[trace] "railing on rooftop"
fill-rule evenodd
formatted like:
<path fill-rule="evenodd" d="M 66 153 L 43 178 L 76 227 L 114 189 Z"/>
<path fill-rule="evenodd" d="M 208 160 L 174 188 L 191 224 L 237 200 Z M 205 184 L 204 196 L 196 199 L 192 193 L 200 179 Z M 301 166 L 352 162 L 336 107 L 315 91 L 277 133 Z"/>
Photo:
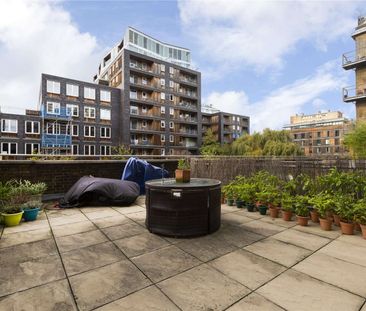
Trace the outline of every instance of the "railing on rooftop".
<path fill-rule="evenodd" d="M 366 47 L 362 47 L 364 48 L 359 48 L 356 50 L 348 52 L 343 54 L 342 59 L 342 64 L 345 69 L 349 69 L 353 68 L 357 65 L 362 63 L 366 63 Z"/>
<path fill-rule="evenodd" d="M 343 100 L 346 102 L 351 102 L 357 100 L 357 99 L 366 98 L 366 84 L 362 85 L 360 85 L 356 87 L 355 86 L 347 87 L 343 88 Z"/>

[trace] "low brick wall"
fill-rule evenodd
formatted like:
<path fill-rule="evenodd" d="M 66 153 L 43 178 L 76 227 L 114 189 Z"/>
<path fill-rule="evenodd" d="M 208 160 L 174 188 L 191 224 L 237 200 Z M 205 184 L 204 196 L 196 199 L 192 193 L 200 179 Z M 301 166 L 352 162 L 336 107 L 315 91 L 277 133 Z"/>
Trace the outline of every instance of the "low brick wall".
<path fill-rule="evenodd" d="M 26 179 L 35 182 L 45 182 L 48 187 L 46 194 L 65 193 L 81 176 L 90 175 L 97 177 L 120 179 L 127 160 L 83 160 L 53 161 L 49 160 L 45 161 L 8 161 L 4 160 L 0 162 L 0 181 L 3 182 L 13 179 Z M 150 160 L 147 162 L 160 167 L 164 164 L 165 169 L 169 171 L 170 176 L 174 176 L 174 171 L 177 166 L 177 160 Z"/>

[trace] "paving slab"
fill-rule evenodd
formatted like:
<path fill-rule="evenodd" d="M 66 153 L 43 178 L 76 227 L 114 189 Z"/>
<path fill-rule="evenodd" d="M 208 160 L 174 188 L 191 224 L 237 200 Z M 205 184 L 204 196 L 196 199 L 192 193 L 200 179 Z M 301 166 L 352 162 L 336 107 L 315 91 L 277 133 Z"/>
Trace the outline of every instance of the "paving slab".
<path fill-rule="evenodd" d="M 261 221 L 275 225 L 280 226 L 287 228 L 290 228 L 296 226 L 296 221 L 286 221 L 281 218 L 283 217 L 273 218 L 268 215 L 265 217 L 260 218 L 260 222 Z"/>
<path fill-rule="evenodd" d="M 245 286 L 253 290 L 267 282 L 285 270 L 287 268 L 244 250 L 241 249 L 223 256 L 210 262 L 209 265 L 215 268 L 229 277 L 239 282 Z"/>
<path fill-rule="evenodd" d="M 234 225 L 238 225 L 243 224 L 248 222 L 253 221 L 253 219 L 243 215 L 234 213 L 226 213 L 228 214 L 224 214 L 221 216 L 221 220 L 222 222 L 226 222 L 229 224 Z"/>
<path fill-rule="evenodd" d="M 96 207 L 90 206 L 88 207 L 83 207 L 79 209 L 82 213 L 86 214 L 86 215 L 90 213 L 99 213 L 103 212 L 114 211 L 112 208 L 108 207 Z"/>
<path fill-rule="evenodd" d="M 212 235 L 213 237 L 217 237 L 217 236 L 223 239 L 229 243 L 237 247 L 243 247 L 250 244 L 255 242 L 264 238 L 264 236 L 247 230 L 240 226 L 226 225 L 228 226 L 221 226 L 220 230 L 213 234 Z"/>
<path fill-rule="evenodd" d="M 89 219 L 86 216 L 81 213 L 77 213 L 69 216 L 62 216 L 53 218 L 49 218 L 49 221 L 52 227 L 66 224 L 76 223 L 86 221 Z"/>
<path fill-rule="evenodd" d="M 153 234 L 147 232 L 141 234 L 126 238 L 113 241 L 122 251 L 127 257 L 133 257 L 144 254 L 171 244 L 163 239 Z"/>
<path fill-rule="evenodd" d="M 250 290 L 239 283 L 229 278 L 211 267 L 204 264 L 194 268 L 157 284 L 157 285 L 177 306 L 183 310 L 222 310 L 228 307 L 249 293 L 250 293 Z"/>
<path fill-rule="evenodd" d="M 366 247 L 348 243 L 341 241 L 335 240 L 318 251 L 327 255 L 349 262 L 360 265 L 366 267 Z"/>
<path fill-rule="evenodd" d="M 138 212 L 126 214 L 126 216 L 130 219 L 134 221 L 140 222 L 144 222 L 146 218 L 146 211 L 141 211 L 143 212 Z"/>
<path fill-rule="evenodd" d="M 121 225 L 129 223 L 131 223 L 131 220 L 125 216 L 120 214 L 118 216 L 108 217 L 103 218 L 99 219 L 93 219 L 93 223 L 100 228 L 104 228 L 114 226 Z"/>
<path fill-rule="evenodd" d="M 236 212 L 240 210 L 240 209 L 235 206 L 229 206 L 226 204 L 222 204 L 221 207 L 221 212 L 224 214 L 230 212 Z"/>
<path fill-rule="evenodd" d="M 361 235 L 357 234 L 358 235 L 342 235 L 337 238 L 337 241 L 339 241 L 351 244 L 365 248 L 366 248 L 366 239 L 363 239 Z"/>
<path fill-rule="evenodd" d="M 53 281 L 65 278 L 65 274 L 60 259 L 58 255 L 53 255 L 34 259 L 29 261 L 11 264 L 3 265 L 0 270 L 0 278 L 1 282 L 0 291 L 0 297 L 6 295 L 47 283 Z"/>
<path fill-rule="evenodd" d="M 267 239 L 254 243 L 244 248 L 247 250 L 258 255 L 276 262 L 287 267 L 289 267 L 295 264 L 303 259 L 307 256 L 311 254 L 311 251 L 303 248 L 274 239 L 268 237 Z"/>
<path fill-rule="evenodd" d="M 363 307 L 359 310 L 362 311 L 366 311 L 366 302 L 365 300 Z"/>
<path fill-rule="evenodd" d="M 307 274 L 322 281 L 326 282 L 364 297 L 366 297 L 366 288 L 365 284 L 366 276 L 366 267 L 361 266 L 320 253 L 316 253 L 293 267 L 293 269 Z"/>
<path fill-rule="evenodd" d="M 85 232 L 92 231 L 97 229 L 95 225 L 92 222 L 88 221 L 83 221 L 81 222 L 66 224 L 57 226 L 53 226 L 52 230 L 55 237 L 60 237 Z"/>
<path fill-rule="evenodd" d="M 42 229 L 33 230 L 31 233 L 27 232 L 20 232 L 8 234 L 4 234 L 1 236 L 0 243 L 0 249 L 6 247 L 23 244 L 26 243 L 43 240 L 48 239 L 50 239 L 52 236 L 51 232 L 49 228 L 46 228 Z"/>
<path fill-rule="evenodd" d="M 341 234 L 339 227 L 333 226 L 331 231 L 325 231 L 321 229 L 319 224 L 317 223 L 315 223 L 315 224 L 311 222 L 310 221 L 308 226 L 302 226 L 296 225 L 293 229 L 308 233 L 309 233 L 325 237 L 330 239 L 334 239 L 340 236 Z"/>
<path fill-rule="evenodd" d="M 144 311 L 149 310 L 172 311 L 176 311 L 180 310 L 155 286 L 151 286 L 141 290 L 111 303 L 97 309 L 95 310 L 102 311 L 114 311 L 118 310 L 123 311 Z"/>
<path fill-rule="evenodd" d="M 48 229 L 49 227 L 48 219 L 42 220 L 37 219 L 37 221 L 31 222 L 21 222 L 18 226 L 10 227 L 5 227 L 4 230 L 4 234 L 22 232 L 31 231 L 39 229 Z"/>
<path fill-rule="evenodd" d="M 265 236 L 270 236 L 279 232 L 286 230 L 286 228 L 272 224 L 264 222 L 260 220 L 254 220 L 254 221 L 246 223 L 240 226 L 247 230 Z"/>
<path fill-rule="evenodd" d="M 311 311 L 315 310 L 320 311 L 346 311 L 359 310 L 364 300 L 364 299 L 348 292 L 313 278 L 305 274 L 292 270 L 288 270 L 276 278 L 257 290 L 257 292 L 272 301 L 276 304 L 287 310 L 307 311 Z"/>
<path fill-rule="evenodd" d="M 121 207 L 113 208 L 117 211 L 122 214 L 127 214 L 139 212 L 146 212 L 145 208 L 142 207 L 138 205 L 130 205 L 132 206 L 125 207 Z"/>
<path fill-rule="evenodd" d="M 91 220 L 104 218 L 109 217 L 116 217 L 120 215 L 121 214 L 112 209 L 108 208 L 107 210 L 99 211 L 92 211 L 84 214 L 88 217 L 87 218 Z"/>
<path fill-rule="evenodd" d="M 104 228 L 100 229 L 110 238 L 108 239 L 114 240 L 128 237 L 140 234 L 146 232 L 146 229 L 139 225 L 135 223 L 127 223 L 127 224 L 109 227 Z"/>
<path fill-rule="evenodd" d="M 289 243 L 298 246 L 314 251 L 322 247 L 326 244 L 330 242 L 330 239 L 316 235 L 307 233 L 301 231 L 290 229 L 281 232 L 272 236 L 272 238 L 274 238 L 283 242 Z"/>
<path fill-rule="evenodd" d="M 233 251 L 237 249 L 237 247 L 228 243 L 227 241 L 219 237 L 215 236 L 208 235 L 203 237 L 188 239 L 177 243 L 176 245 L 180 248 L 202 261 L 206 262 L 213 259 Z"/>
<path fill-rule="evenodd" d="M 50 210 L 45 210 L 46 213 L 48 218 L 54 218 L 66 216 L 76 215 L 81 214 L 81 213 L 80 209 L 76 208 L 66 208 L 62 209 Z"/>
<path fill-rule="evenodd" d="M 239 301 L 229 308 L 228 307 L 227 311 L 244 311 L 242 310 L 249 311 L 283 311 L 284 309 L 276 305 L 270 301 L 259 295 L 254 292 Z"/>
<path fill-rule="evenodd" d="M 65 252 L 96 244 L 101 243 L 107 241 L 106 237 L 103 233 L 98 230 L 94 230 L 94 231 L 85 232 L 72 235 L 65 236 L 56 238 L 56 241 L 60 252 Z"/>
<path fill-rule="evenodd" d="M 104 266 L 115 262 L 120 261 L 126 258 L 116 246 L 111 242 L 107 242 L 89 246 L 61 254 L 63 260 L 66 271 L 68 275 L 72 275 L 80 273 Z"/>
<path fill-rule="evenodd" d="M 247 209 L 238 209 L 233 213 L 236 214 L 243 215 L 250 218 L 255 219 L 260 219 L 267 216 L 260 215 L 258 212 L 248 212 Z"/>
<path fill-rule="evenodd" d="M 187 253 L 172 245 L 140 256 L 132 258 L 132 261 L 151 279 L 155 282 L 158 282 L 164 279 L 172 276 L 189 269 L 202 263 L 197 259 Z"/>
<path fill-rule="evenodd" d="M 80 310 L 90 310 L 121 298 L 131 293 L 148 286 L 152 283 L 130 262 L 127 259 L 119 262 L 103 267 L 70 277 L 70 282 L 74 293 L 76 297 L 76 301 Z"/>
<path fill-rule="evenodd" d="M 4 265 L 13 264 L 17 264 L 39 258 L 51 255 L 57 254 L 57 250 L 56 245 L 53 239 L 46 239 L 48 240 L 43 240 L 14 246 L 0 249 L 0 267 Z"/>
<path fill-rule="evenodd" d="M 23 311 L 27 310 L 48 311 L 72 311 L 77 310 L 72 297 L 68 284 L 66 280 L 60 280 L 21 292 L 8 296 L 0 300 L 0 310 L 5 311 Z"/>

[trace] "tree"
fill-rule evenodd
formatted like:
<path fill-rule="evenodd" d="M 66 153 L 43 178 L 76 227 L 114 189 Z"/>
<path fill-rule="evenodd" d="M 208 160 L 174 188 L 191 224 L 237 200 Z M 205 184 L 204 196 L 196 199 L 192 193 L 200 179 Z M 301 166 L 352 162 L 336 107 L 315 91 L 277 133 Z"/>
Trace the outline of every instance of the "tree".
<path fill-rule="evenodd" d="M 200 153 L 203 155 L 220 155 L 224 153 L 223 146 L 222 148 L 220 144 L 218 141 L 216 136 L 211 129 L 208 129 L 206 133 L 203 138 L 202 146 L 200 149 Z M 225 147 L 226 151 L 227 147 Z"/>
<path fill-rule="evenodd" d="M 344 141 L 344 145 L 348 147 L 351 151 L 354 157 L 361 158 L 366 158 L 366 122 L 362 122 L 358 121 L 356 125 L 352 131 L 345 135 Z"/>

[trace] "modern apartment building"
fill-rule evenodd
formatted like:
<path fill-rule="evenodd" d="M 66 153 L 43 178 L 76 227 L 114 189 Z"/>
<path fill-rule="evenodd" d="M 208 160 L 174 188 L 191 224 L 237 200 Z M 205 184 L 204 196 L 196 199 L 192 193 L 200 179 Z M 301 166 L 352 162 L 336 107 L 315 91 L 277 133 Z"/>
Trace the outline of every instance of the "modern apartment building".
<path fill-rule="evenodd" d="M 348 103 L 350 102 L 355 103 L 356 107 L 356 120 L 366 120 L 366 17 L 358 17 L 358 25 L 355 30 L 352 36 L 355 42 L 355 50 L 343 54 L 342 60 L 343 68 L 346 70 L 354 69 L 355 73 L 355 85 L 353 86 L 343 88 L 343 100 Z"/>
<path fill-rule="evenodd" d="M 299 144 L 304 152 L 305 155 L 324 155 L 335 154 L 342 155 L 347 153 L 347 151 L 342 144 L 345 134 L 351 128 L 352 124 L 348 119 L 344 117 L 342 113 L 338 111 L 330 111 L 322 113 L 320 112 L 315 114 L 307 115 L 302 114 L 293 116 L 290 117 L 290 124 L 285 126 L 283 129 L 290 130 L 295 143 Z"/>

